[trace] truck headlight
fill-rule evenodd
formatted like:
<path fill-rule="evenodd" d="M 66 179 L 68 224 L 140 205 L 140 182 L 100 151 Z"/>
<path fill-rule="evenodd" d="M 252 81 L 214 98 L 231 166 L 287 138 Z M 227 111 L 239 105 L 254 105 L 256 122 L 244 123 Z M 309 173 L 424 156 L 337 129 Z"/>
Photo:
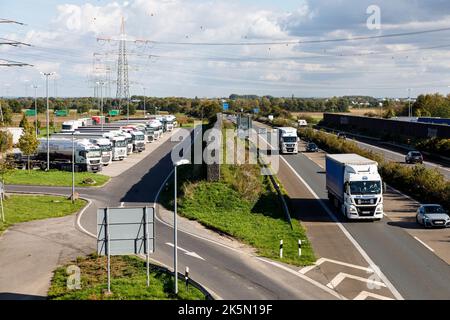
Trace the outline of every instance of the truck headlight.
<path fill-rule="evenodd" d="M 383 205 L 381 205 L 377 207 L 376 211 L 379 212 L 383 212 Z"/>
<path fill-rule="evenodd" d="M 356 207 L 352 205 L 349 207 L 349 211 L 352 212 L 356 213 L 357 211 Z"/>

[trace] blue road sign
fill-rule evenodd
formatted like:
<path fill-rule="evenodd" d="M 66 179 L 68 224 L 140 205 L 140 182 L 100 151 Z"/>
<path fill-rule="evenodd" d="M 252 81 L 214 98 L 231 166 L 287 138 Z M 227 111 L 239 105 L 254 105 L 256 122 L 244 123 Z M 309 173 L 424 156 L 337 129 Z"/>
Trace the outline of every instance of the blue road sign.
<path fill-rule="evenodd" d="M 225 102 L 223 102 L 223 111 L 228 111 L 229 109 L 229 104 Z"/>

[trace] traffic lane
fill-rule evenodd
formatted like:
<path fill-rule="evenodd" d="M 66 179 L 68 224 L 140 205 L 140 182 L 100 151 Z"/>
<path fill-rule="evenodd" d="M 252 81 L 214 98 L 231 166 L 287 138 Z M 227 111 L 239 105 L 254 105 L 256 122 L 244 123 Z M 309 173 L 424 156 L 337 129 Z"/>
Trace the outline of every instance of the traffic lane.
<path fill-rule="evenodd" d="M 416 211 L 420 204 L 416 201 L 394 189 L 389 186 L 384 194 L 384 204 L 385 216 L 391 220 L 387 223 L 391 226 L 401 228 L 409 233 L 410 235 L 423 244 L 447 263 L 450 263 L 450 252 L 449 248 L 450 230 L 449 228 L 439 229 L 426 229 L 416 223 L 415 214 L 416 216 Z M 304 153 L 305 156 L 321 167 L 325 168 L 325 152 L 321 151 L 316 153 Z M 302 149 L 305 144 L 303 141 L 299 141 L 300 149 Z"/>
<path fill-rule="evenodd" d="M 348 139 L 354 142 L 360 147 L 367 150 L 382 154 L 386 160 L 389 160 L 395 162 L 401 163 L 405 165 L 411 165 L 405 163 L 405 155 L 394 151 L 383 148 L 377 145 L 371 144 L 354 139 Z M 448 181 L 450 178 L 450 170 L 447 166 L 433 162 L 427 161 L 423 161 L 426 168 L 433 169 L 437 169 Z"/>
<path fill-rule="evenodd" d="M 418 202 L 408 197 L 403 195 L 388 187 L 387 191 L 384 195 L 384 202 L 385 214 L 390 220 L 389 225 L 405 230 L 413 237 L 427 248 L 436 254 L 448 264 L 450 264 L 450 228 L 425 228 L 416 222 L 416 213 L 417 209 L 420 205 Z"/>
<path fill-rule="evenodd" d="M 450 271 L 446 263 L 428 250 L 402 230 L 388 224 L 389 218 L 378 222 L 349 222 L 344 220 L 342 215 L 334 213 L 336 217 L 369 255 L 376 264 L 406 299 L 450 299 Z M 302 176 L 316 193 L 324 202 L 328 203 L 325 185 L 325 175 L 316 173 L 322 170 L 319 166 L 302 154 L 284 157 L 297 173 Z"/>
<path fill-rule="evenodd" d="M 255 299 L 259 300 L 276 299 L 336 299 L 332 295 L 296 276 L 273 267 L 247 254 L 211 241 L 202 240 L 179 230 L 178 235 L 178 246 L 189 252 L 194 252 L 205 260 L 186 255 L 184 251 L 178 250 L 179 272 L 184 272 L 185 266 L 189 267 L 192 277 L 225 299 L 240 300 L 246 300 Z M 165 224 L 158 222 L 155 230 L 158 236 L 156 252 L 154 258 L 169 266 L 173 266 L 173 247 L 168 245 L 173 243 L 173 229 Z"/>

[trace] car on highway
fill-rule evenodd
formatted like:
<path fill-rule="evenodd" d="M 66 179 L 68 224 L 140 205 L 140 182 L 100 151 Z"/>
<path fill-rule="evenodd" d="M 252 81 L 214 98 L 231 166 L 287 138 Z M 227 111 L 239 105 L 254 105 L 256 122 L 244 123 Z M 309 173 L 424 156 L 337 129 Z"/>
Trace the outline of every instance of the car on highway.
<path fill-rule="evenodd" d="M 318 152 L 319 150 L 318 146 L 314 143 L 311 142 L 307 144 L 305 150 L 307 152 Z"/>
<path fill-rule="evenodd" d="M 450 227 L 450 218 L 448 214 L 442 206 L 438 204 L 424 204 L 419 207 L 417 211 L 416 218 L 416 222 L 421 225 L 425 227 Z"/>
<path fill-rule="evenodd" d="M 338 140 L 339 139 L 341 139 L 345 140 L 346 138 L 346 134 L 341 132 L 340 131 L 337 135 Z"/>
<path fill-rule="evenodd" d="M 421 165 L 423 162 L 423 158 L 422 154 L 418 151 L 410 151 L 405 157 L 405 162 L 408 164 L 420 163 Z"/>

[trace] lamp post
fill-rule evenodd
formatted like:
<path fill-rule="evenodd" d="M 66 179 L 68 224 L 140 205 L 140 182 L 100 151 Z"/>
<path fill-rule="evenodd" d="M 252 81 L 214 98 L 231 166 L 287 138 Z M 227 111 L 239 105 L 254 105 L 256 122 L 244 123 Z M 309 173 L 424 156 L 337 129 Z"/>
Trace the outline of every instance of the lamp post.
<path fill-rule="evenodd" d="M 75 140 L 74 138 L 75 132 L 76 131 L 72 132 L 72 198 L 72 205 L 75 201 Z"/>
<path fill-rule="evenodd" d="M 103 87 L 105 83 L 106 82 L 100 81 L 95 83 L 100 87 L 100 112 L 101 118 L 100 116 L 101 127 L 102 132 L 103 130 L 103 96 Z"/>
<path fill-rule="evenodd" d="M 412 117 L 411 102 L 410 95 L 411 97 L 411 88 L 408 88 L 408 105 L 409 117 Z"/>
<path fill-rule="evenodd" d="M 48 77 L 54 74 L 54 72 L 49 72 L 51 73 L 40 73 L 46 77 L 46 117 L 47 137 L 47 169 L 45 170 L 49 171 L 50 167 L 49 144 L 49 129 L 50 131 L 49 124 L 49 103 L 48 84 Z"/>
<path fill-rule="evenodd" d="M 145 87 L 143 88 L 144 94 L 144 98 L 143 96 L 144 100 L 144 107 L 143 105 L 144 113 L 144 118 L 146 118 L 146 89 Z"/>
<path fill-rule="evenodd" d="M 35 91 L 34 94 L 35 102 L 34 100 L 35 108 L 35 127 L 36 139 L 38 136 L 38 120 L 37 103 L 37 90 L 38 86 L 37 85 L 33 85 L 34 91 Z"/>
<path fill-rule="evenodd" d="M 174 293 L 178 295 L 178 267 L 177 262 L 178 264 L 177 257 L 177 167 L 183 165 L 189 164 L 191 162 L 187 159 L 183 159 L 178 161 L 174 164 Z"/>

